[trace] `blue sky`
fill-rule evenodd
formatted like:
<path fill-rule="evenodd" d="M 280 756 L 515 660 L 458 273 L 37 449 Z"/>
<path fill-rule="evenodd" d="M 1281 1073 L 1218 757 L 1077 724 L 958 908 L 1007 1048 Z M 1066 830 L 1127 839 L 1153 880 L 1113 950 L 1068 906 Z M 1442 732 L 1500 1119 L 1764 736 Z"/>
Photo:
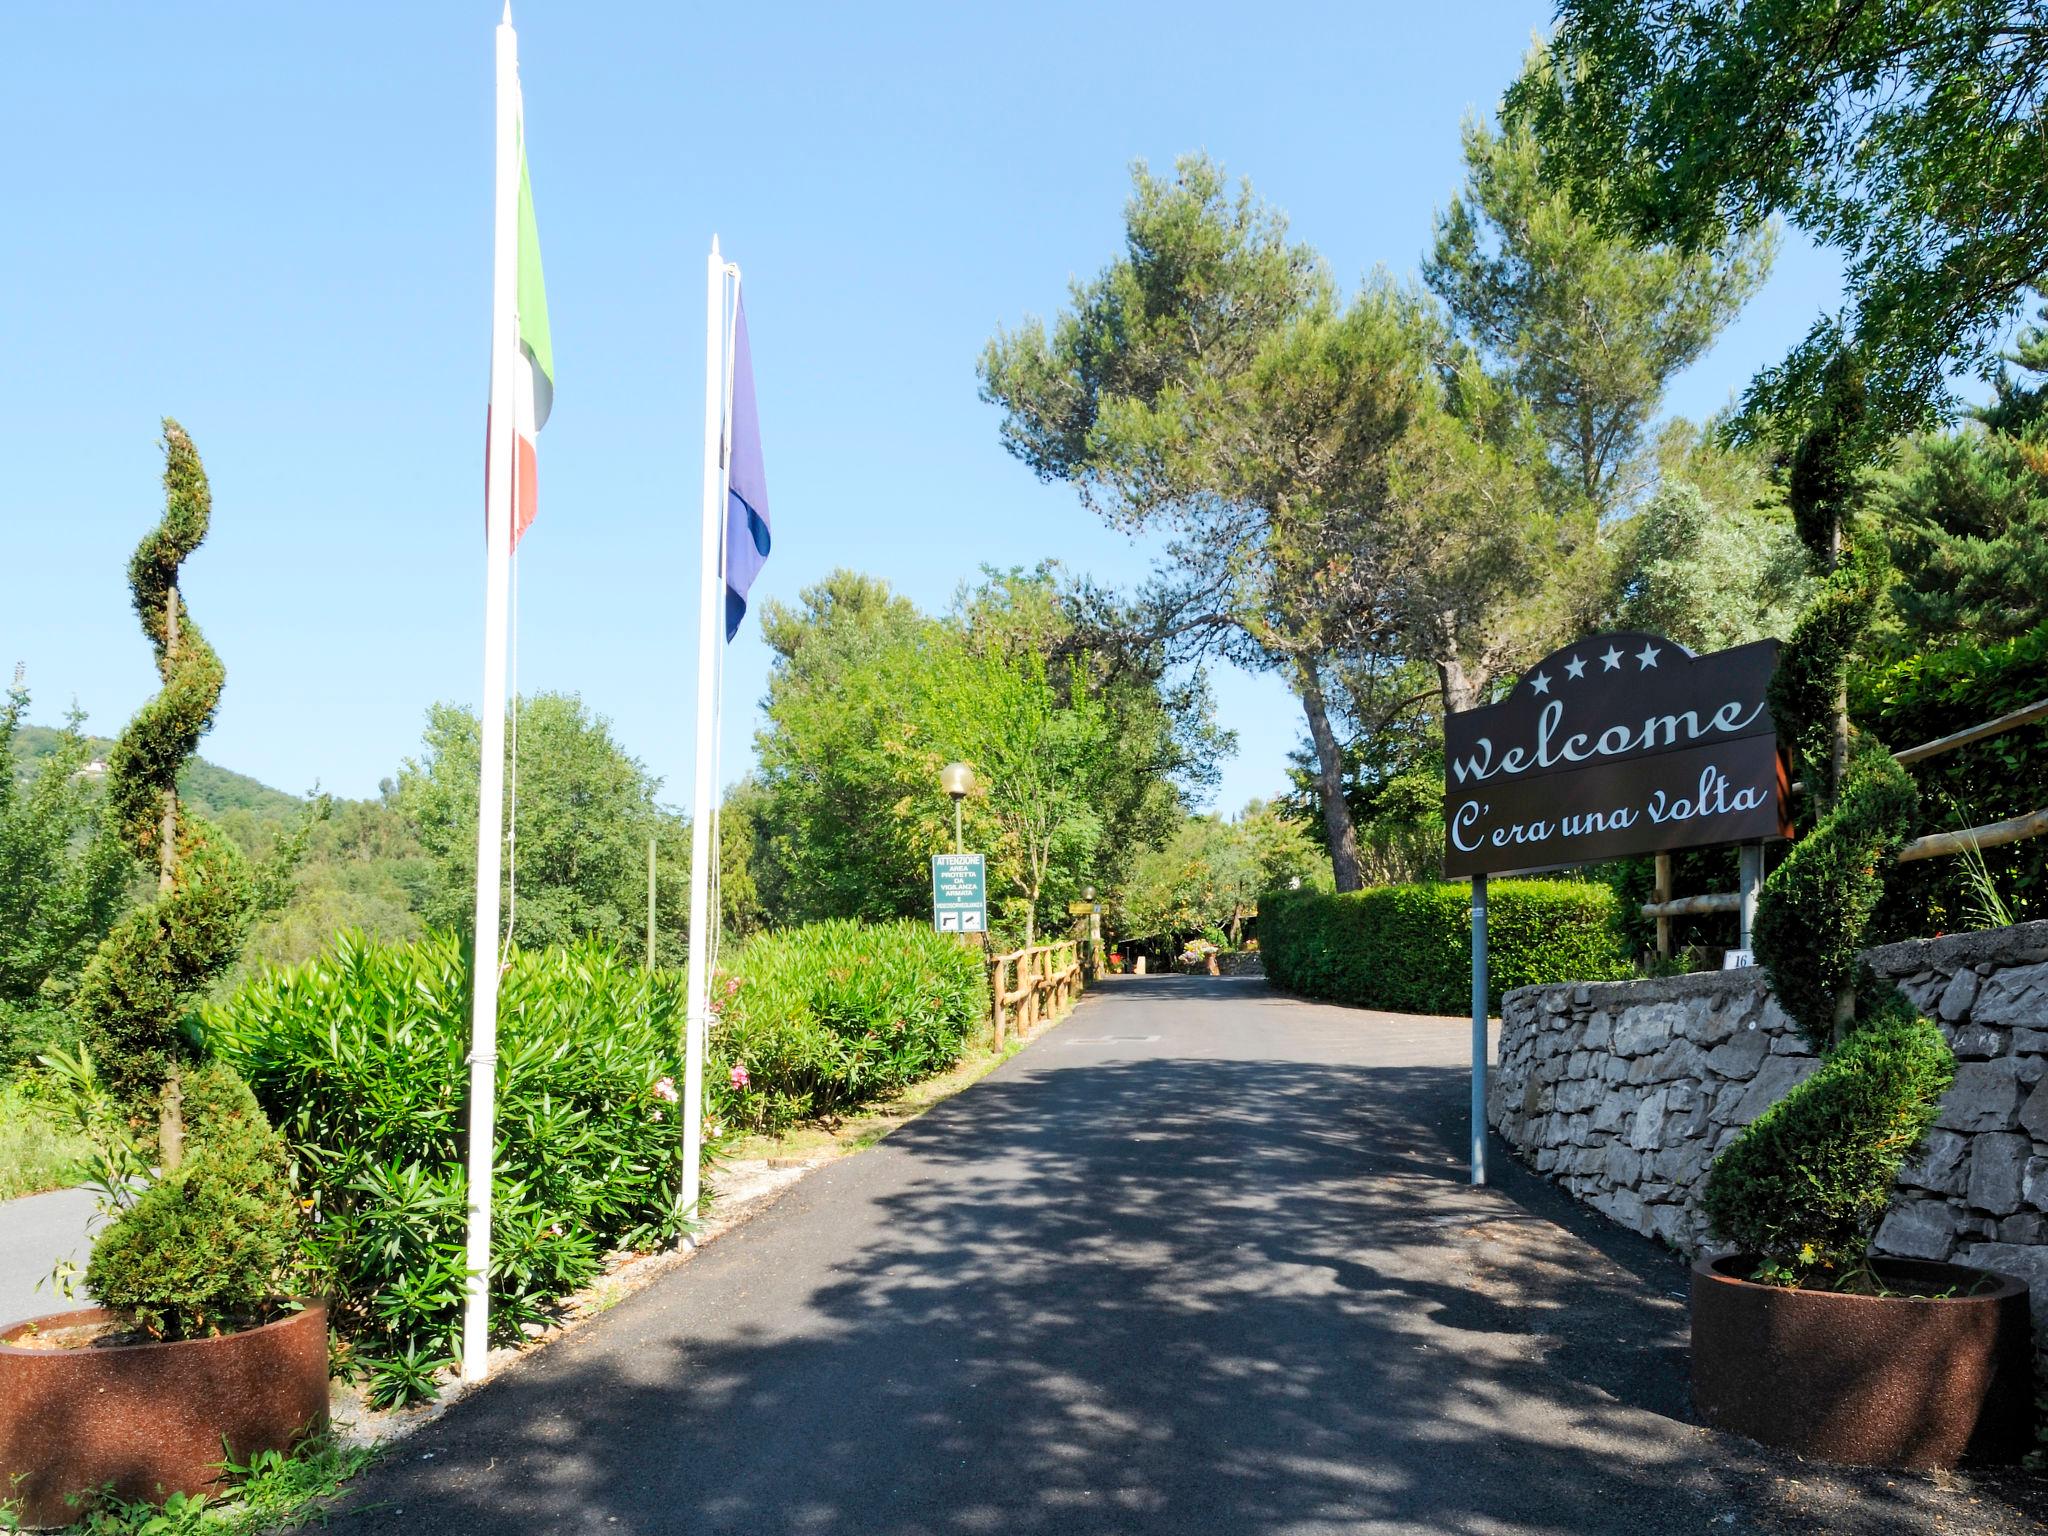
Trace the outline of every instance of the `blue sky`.
<path fill-rule="evenodd" d="M 1048 312 L 1115 253 L 1130 163 L 1202 148 L 1252 180 L 1349 284 L 1378 264 L 1409 274 L 1458 175 L 1459 119 L 1491 108 L 1549 9 L 1542 4 L 1364 5 L 672 6 L 522 1 L 515 8 L 558 376 L 555 409 L 541 444 L 541 520 L 522 547 L 520 684 L 581 692 L 683 803 L 689 779 L 703 253 L 714 229 L 745 270 L 777 546 L 756 595 L 788 598 L 837 565 L 867 569 L 934 609 L 979 569 L 1056 558 L 1114 584 L 1136 580 L 1147 555 L 1004 455 L 972 365 L 995 326 Z M 9 237 L 0 247 L 0 464 L 0 663 L 25 662 L 45 722 L 74 697 L 110 735 L 155 685 L 147 648 L 126 604 L 125 561 L 159 509 L 157 418 L 176 414 L 199 442 L 216 491 L 213 536 L 186 569 L 188 602 L 228 665 L 229 686 L 206 755 L 281 787 L 367 795 L 415 746 L 430 701 L 474 701 L 480 684 L 482 427 L 488 344 L 492 1 L 348 6 L 15 4 L 0 65 Z M 1691 416 L 1717 408 L 1839 293 L 1834 260 L 1790 241 L 1769 288 L 1667 402 Z M 1224 810 L 1280 787 L 1300 717 L 1277 680 L 1218 670 L 1219 711 L 1241 740 L 1217 798 Z M 725 779 L 745 771 L 768 658 L 751 625 L 730 651 Z"/>

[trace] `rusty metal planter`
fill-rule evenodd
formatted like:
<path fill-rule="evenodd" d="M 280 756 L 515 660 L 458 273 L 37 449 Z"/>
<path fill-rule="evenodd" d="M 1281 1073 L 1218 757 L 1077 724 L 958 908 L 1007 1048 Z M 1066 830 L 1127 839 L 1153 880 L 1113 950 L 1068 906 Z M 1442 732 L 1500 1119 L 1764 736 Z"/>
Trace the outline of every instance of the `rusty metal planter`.
<path fill-rule="evenodd" d="M 1955 1288 L 1954 1296 L 1870 1296 L 1762 1285 L 1741 1278 L 1755 1260 L 1740 1255 L 1696 1261 L 1691 1275 L 1692 1380 L 1695 1408 L 1707 1424 L 1801 1454 L 1839 1463 L 1910 1468 L 1950 1467 L 1962 1460 L 2013 1461 L 2031 1447 L 2033 1414 L 2031 1329 L 2027 1286 L 2018 1280 L 1958 1266 L 1909 1260 L 1877 1260 L 1873 1266 L 1887 1279 L 1929 1289 Z"/>
<path fill-rule="evenodd" d="M 284 1449 L 325 1423 L 328 1399 L 328 1347 L 325 1305 L 311 1302 L 304 1310 L 258 1327 L 214 1338 L 82 1348 L 30 1349 L 12 1342 L 31 1331 L 114 1320 L 116 1314 L 97 1308 L 38 1317 L 0 1331 L 0 1495 L 12 1479 L 26 1525 L 64 1525 L 76 1517 L 65 1498 L 109 1485 L 124 1498 L 159 1501 L 171 1493 L 211 1491 L 226 1447 L 240 1462 L 261 1449 Z"/>

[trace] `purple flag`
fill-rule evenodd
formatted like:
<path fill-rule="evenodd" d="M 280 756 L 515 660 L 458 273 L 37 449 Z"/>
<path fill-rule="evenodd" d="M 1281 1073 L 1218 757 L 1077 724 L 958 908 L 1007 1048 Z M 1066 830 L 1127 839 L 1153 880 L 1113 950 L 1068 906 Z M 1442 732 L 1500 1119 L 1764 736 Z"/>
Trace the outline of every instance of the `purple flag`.
<path fill-rule="evenodd" d="M 731 397 L 729 485 L 726 537 L 726 625 L 728 642 L 736 634 L 747 608 L 747 593 L 770 553 L 771 531 L 748 334 L 742 297 L 736 309 Z"/>

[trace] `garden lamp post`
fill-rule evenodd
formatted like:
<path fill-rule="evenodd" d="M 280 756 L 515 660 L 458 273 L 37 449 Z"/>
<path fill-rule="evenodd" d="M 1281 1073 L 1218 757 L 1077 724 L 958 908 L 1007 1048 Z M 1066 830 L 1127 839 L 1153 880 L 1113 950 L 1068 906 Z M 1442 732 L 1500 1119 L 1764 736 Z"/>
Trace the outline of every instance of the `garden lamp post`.
<path fill-rule="evenodd" d="M 956 761 L 945 766 L 940 773 L 941 788 L 953 799 L 956 854 L 963 851 L 962 824 L 962 800 L 973 790 L 975 782 L 973 771 L 969 765 Z"/>

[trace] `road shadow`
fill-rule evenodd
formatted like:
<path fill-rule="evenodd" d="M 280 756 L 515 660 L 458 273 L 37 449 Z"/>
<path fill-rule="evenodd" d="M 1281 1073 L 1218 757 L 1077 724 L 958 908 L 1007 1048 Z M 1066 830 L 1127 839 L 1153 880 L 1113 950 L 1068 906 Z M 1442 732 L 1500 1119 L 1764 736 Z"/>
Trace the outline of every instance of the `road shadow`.
<path fill-rule="evenodd" d="M 987 1081 L 897 1133 L 866 1170 L 840 1163 L 816 1178 L 855 1178 L 861 1199 L 822 1186 L 805 1209 L 780 1209 L 452 1413 L 363 1480 L 343 1527 L 470 1531 L 923 1532 L 1661 1532 L 1666 1531 L 2013 1532 L 2037 1527 L 1998 1498 L 1964 1509 L 1925 1480 L 1814 1470 L 1687 1425 L 1682 1263 L 1576 1207 L 1496 1151 L 1499 1184 L 1480 1192 L 1464 1185 L 1465 1073 L 1452 1068 L 1176 1057 L 1040 1064 Z M 1116 996 L 1247 987 L 1256 983 L 1148 976 L 1119 981 Z M 1122 1013 L 1096 1010 L 1069 1026 L 1095 1035 L 1145 1034 Z"/>

